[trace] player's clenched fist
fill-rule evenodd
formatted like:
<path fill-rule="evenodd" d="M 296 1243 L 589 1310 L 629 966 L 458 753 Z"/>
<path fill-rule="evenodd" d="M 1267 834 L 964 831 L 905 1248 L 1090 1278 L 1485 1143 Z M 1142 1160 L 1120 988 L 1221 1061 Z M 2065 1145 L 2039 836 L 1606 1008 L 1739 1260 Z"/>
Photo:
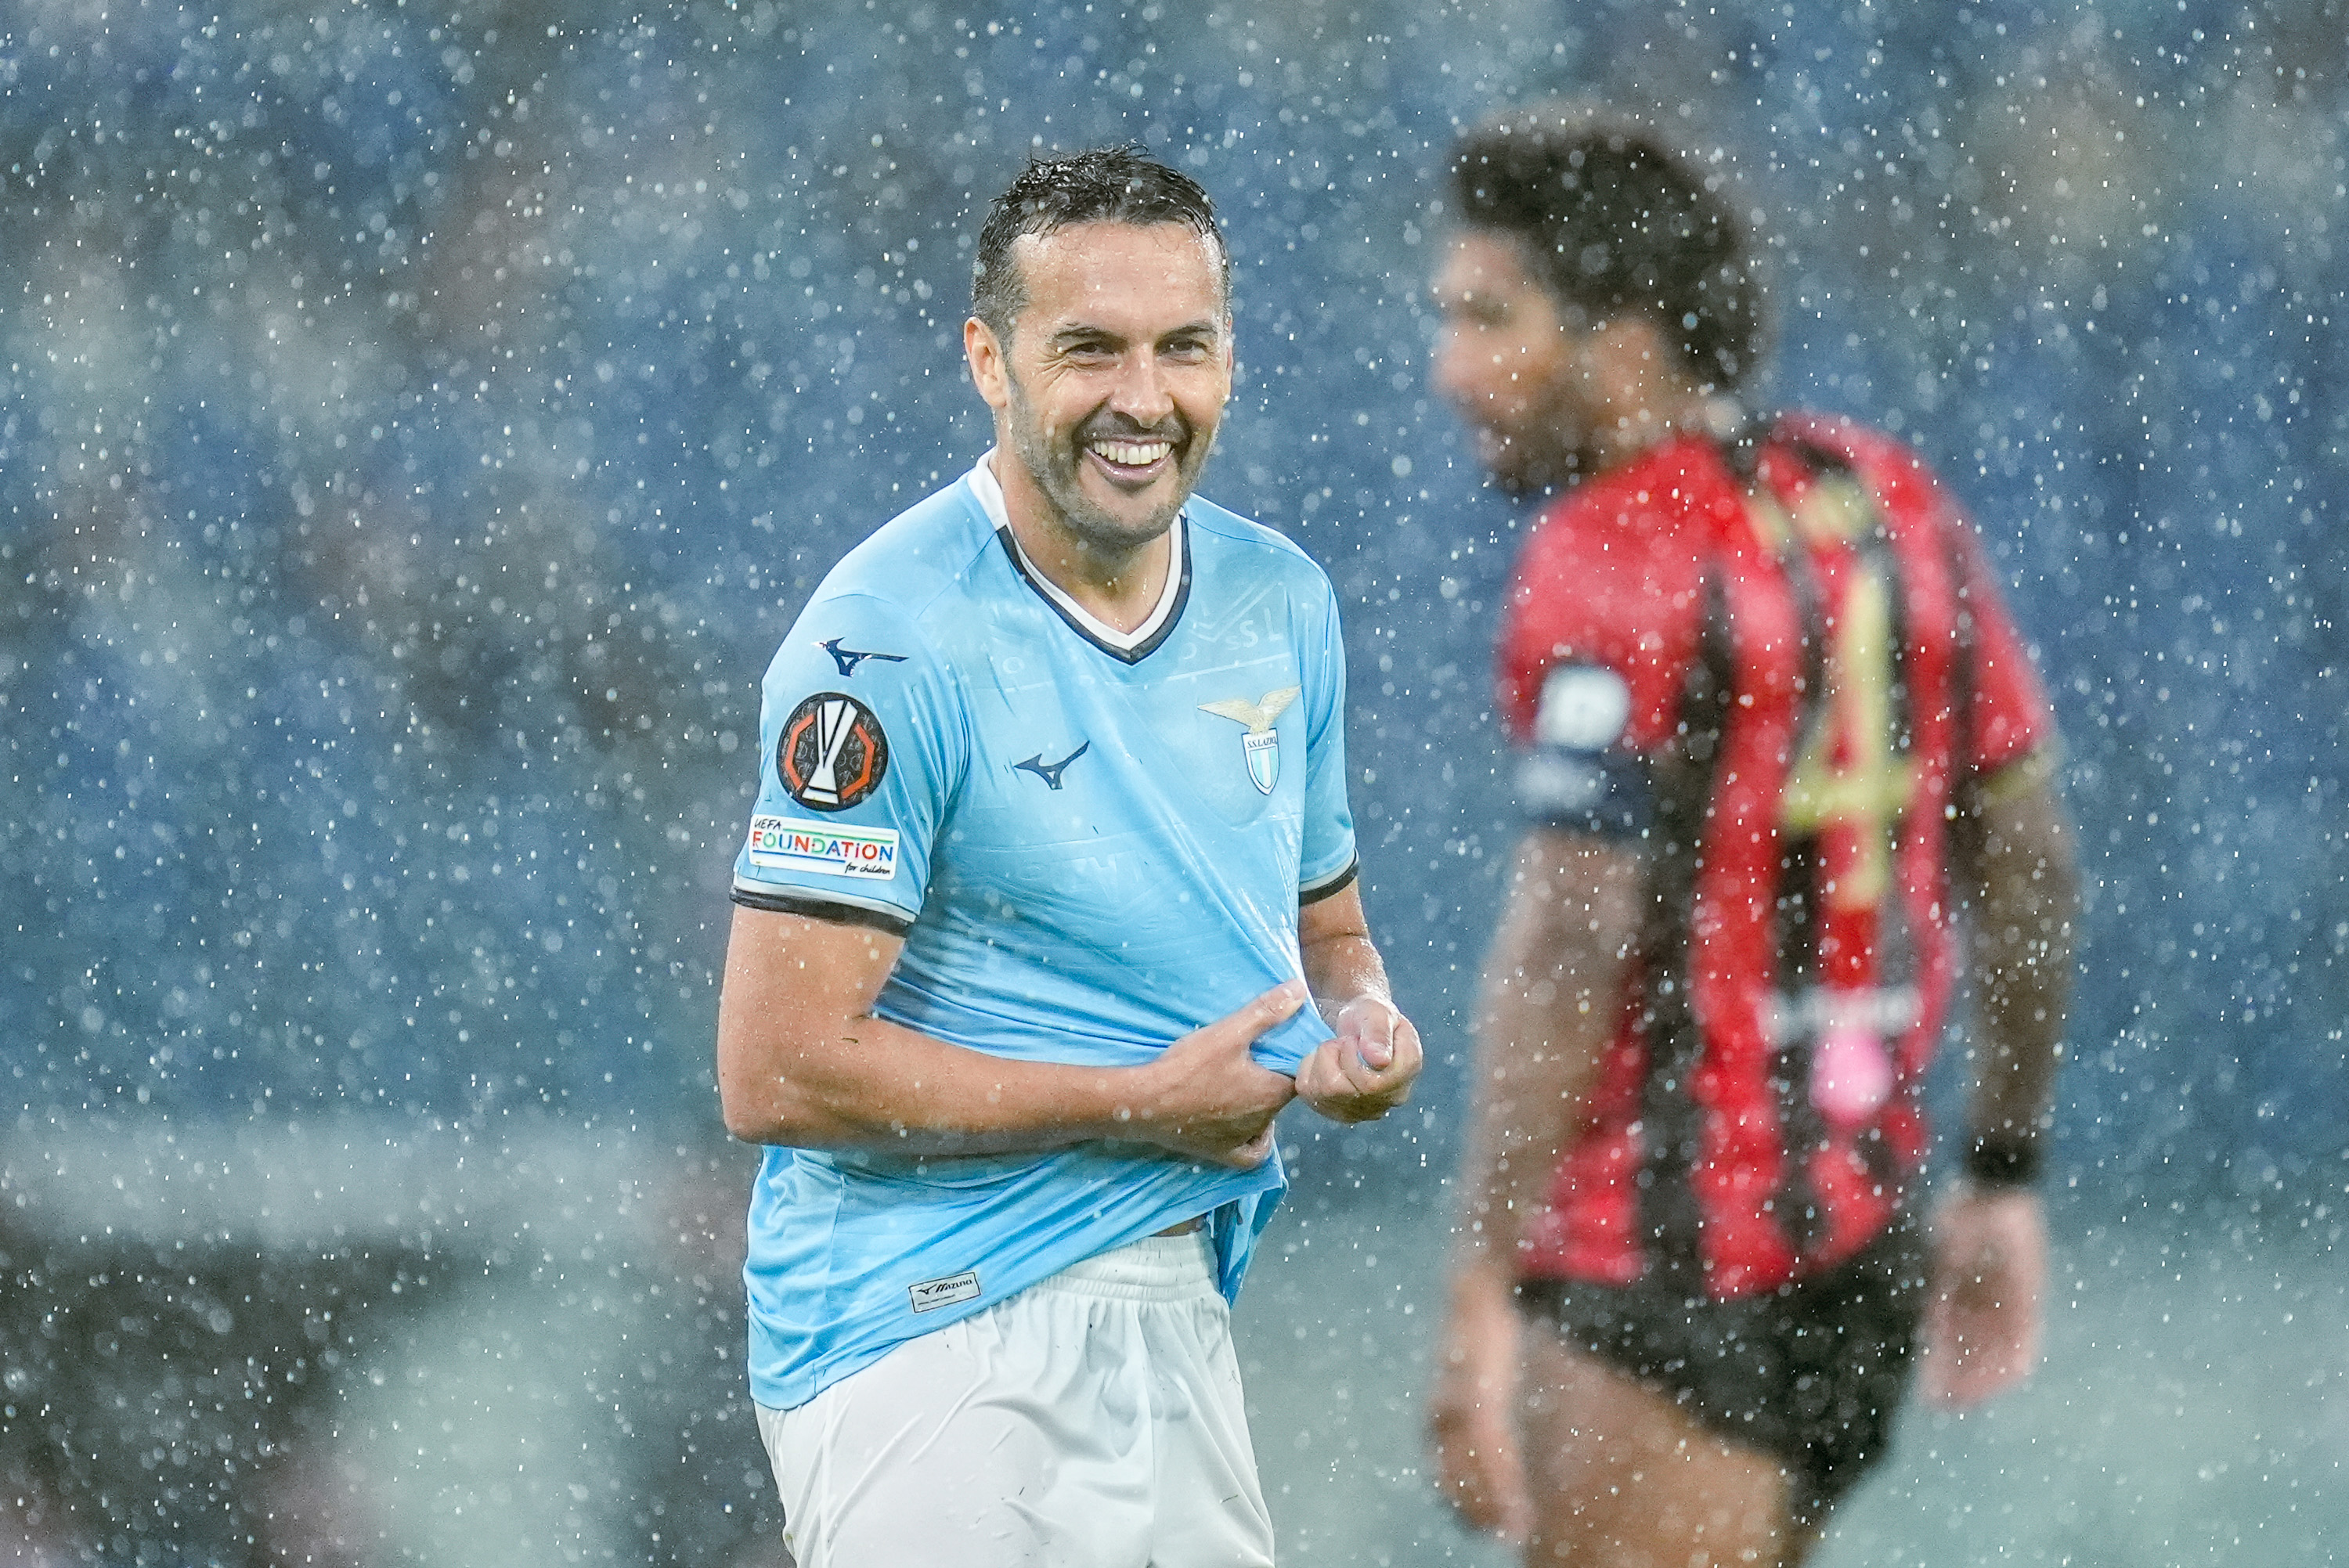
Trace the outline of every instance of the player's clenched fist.
<path fill-rule="evenodd" d="M 1332 1021 L 1338 1034 L 1304 1059 L 1296 1078 L 1296 1094 L 1320 1114 L 1343 1124 L 1374 1120 L 1405 1101 L 1423 1062 L 1421 1045 L 1415 1027 L 1387 1001 L 1365 995 L 1348 1003 Z"/>

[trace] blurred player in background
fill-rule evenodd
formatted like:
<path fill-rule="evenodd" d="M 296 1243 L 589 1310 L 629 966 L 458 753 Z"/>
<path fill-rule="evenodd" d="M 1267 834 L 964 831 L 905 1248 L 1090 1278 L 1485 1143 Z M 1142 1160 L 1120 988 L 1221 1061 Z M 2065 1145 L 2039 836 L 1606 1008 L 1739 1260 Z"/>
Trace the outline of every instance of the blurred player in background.
<path fill-rule="evenodd" d="M 765 676 L 760 800 L 734 872 L 735 915 L 719 1018 L 719 1078 L 729 1130 L 767 1148 L 750 1218 L 750 1379 L 800 1568 L 950 1562 L 965 1568 L 1234 1568 L 1273 1562 L 1226 1310 L 1283 1183 L 1271 1123 L 1292 1097 L 1342 1122 L 1372 1119 L 1403 1099 L 1421 1063 L 1417 1035 L 1394 1008 L 1362 915 L 1344 775 L 1344 665 L 1334 597 L 1324 573 L 1282 536 L 1193 497 L 1232 386 L 1227 253 L 1205 192 L 1186 177 L 1124 149 L 1037 161 L 995 202 L 979 238 L 967 358 L 995 418 L 996 444 L 966 476 L 880 528 L 825 578 Z"/>
<path fill-rule="evenodd" d="M 1761 291 L 1722 179 L 1684 163 L 1641 126 L 1553 103 L 1490 119 L 1463 139 L 1451 170 L 1458 225 L 1434 287 L 1446 324 L 1435 373 L 1499 484 L 1542 505 L 1516 568 L 1498 647 L 1499 710 L 1523 752 L 1517 794 L 1529 817 L 1483 985 L 1471 1148 L 1431 1422 L 1443 1486 L 1469 1522 L 1524 1542 L 1528 1563 L 1795 1563 L 1808 1553 L 1834 1504 L 1881 1453 L 1919 1360 L 1927 1394 L 1969 1403 L 2022 1378 L 2036 1358 L 2045 1241 L 2035 1178 L 2059 1054 L 2075 892 L 2064 820 L 2050 784 L 2056 741 L 2048 706 L 1971 526 L 1911 452 L 1886 435 L 1833 418 L 1745 416 L 1731 397 L 1755 367 Z M 1971 935 L 1973 1081 L 1961 1181 L 1927 1225 L 1920 1219 L 1920 1086 L 1956 985 L 1961 933 Z"/>

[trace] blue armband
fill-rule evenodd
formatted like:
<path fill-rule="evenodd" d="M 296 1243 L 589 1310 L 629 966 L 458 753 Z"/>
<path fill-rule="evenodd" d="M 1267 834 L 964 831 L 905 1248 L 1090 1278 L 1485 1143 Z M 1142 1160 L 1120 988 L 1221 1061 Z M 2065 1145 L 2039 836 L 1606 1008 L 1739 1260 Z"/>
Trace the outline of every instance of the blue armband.
<path fill-rule="evenodd" d="M 1534 748 L 1519 766 L 1516 781 L 1518 800 L 1531 824 L 1618 840 L 1643 838 L 1653 818 L 1652 791 L 1648 761 L 1623 745 L 1630 711 L 1630 693 L 1620 676 L 1606 666 L 1583 664 L 1555 667 L 1546 678 L 1534 727 Z"/>

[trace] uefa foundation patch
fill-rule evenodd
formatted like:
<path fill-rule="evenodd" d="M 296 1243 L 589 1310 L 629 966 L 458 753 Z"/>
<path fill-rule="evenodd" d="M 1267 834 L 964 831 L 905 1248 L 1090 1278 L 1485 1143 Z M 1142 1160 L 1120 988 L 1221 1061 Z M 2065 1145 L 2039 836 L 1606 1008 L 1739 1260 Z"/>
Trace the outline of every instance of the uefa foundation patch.
<path fill-rule="evenodd" d="M 899 833 L 892 829 L 827 829 L 770 814 L 752 818 L 747 852 L 752 867 L 768 870 L 788 870 L 832 875 L 889 880 L 896 874 Z"/>

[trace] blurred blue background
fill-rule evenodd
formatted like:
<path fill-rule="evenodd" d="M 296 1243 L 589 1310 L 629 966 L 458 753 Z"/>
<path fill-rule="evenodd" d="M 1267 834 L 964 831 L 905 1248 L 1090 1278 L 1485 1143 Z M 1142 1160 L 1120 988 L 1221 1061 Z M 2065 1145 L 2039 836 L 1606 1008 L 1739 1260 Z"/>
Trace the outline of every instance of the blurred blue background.
<path fill-rule="evenodd" d="M 478 1275 L 486 1366 L 543 1361 L 550 1325 L 605 1382 L 543 1366 L 473 1405 L 599 1412 L 583 1480 L 525 1468 L 546 1539 L 629 1560 L 761 1560 L 774 1522 L 738 1387 L 730 1233 L 745 1166 L 717 1132 L 709 1059 L 730 863 L 754 784 L 757 676 L 808 589 L 851 543 L 977 457 L 988 429 L 958 362 L 977 218 L 1030 150 L 1135 139 L 1201 179 L 1222 206 L 1237 264 L 1241 385 L 1204 492 L 1287 531 L 1331 570 L 1346 606 L 1367 903 L 1433 1066 L 1408 1115 L 1340 1137 L 1295 1123 L 1299 1239 L 1417 1225 L 1406 1294 L 1430 1313 L 1471 988 L 1515 825 L 1487 692 L 1494 606 L 1526 513 L 1489 490 L 1425 380 L 1445 150 L 1461 123 L 1539 93 L 1574 90 L 1648 110 L 1733 177 L 1767 241 L 1778 352 L 1755 400 L 1859 414 L 1911 438 L 1978 519 L 2058 703 L 2090 896 L 2054 1177 L 2085 1301 L 2094 1266 L 2204 1251 L 2325 1280 L 2349 1178 L 2349 816 L 2343 799 L 2349 199 L 2349 21 L 2339 0 L 1814 6 L 1558 3 L 1050 5 L 982 13 L 924 0 L 678 5 L 26 2 L 0 22 L 0 1008 L 7 1026 L 0 1246 L 16 1274 L 0 1446 L 27 1540 L 102 1561 L 270 1561 L 303 1519 L 316 1561 L 464 1560 L 456 1485 L 349 1479 L 369 1388 L 468 1385 L 430 1322 Z M 2343 1540 L 2341 1365 L 2286 1426 L 2333 1456 L 2313 1550 Z M 1389 1396 L 1407 1406 L 1425 1316 L 1388 1338 Z M 1415 1492 L 1409 1421 L 1385 1430 L 1383 1485 Z M 1470 1549 L 1412 1513 L 1395 1562 Z M 1319 1297 L 1276 1267 L 1259 1293 L 1286 1323 Z"/>

